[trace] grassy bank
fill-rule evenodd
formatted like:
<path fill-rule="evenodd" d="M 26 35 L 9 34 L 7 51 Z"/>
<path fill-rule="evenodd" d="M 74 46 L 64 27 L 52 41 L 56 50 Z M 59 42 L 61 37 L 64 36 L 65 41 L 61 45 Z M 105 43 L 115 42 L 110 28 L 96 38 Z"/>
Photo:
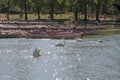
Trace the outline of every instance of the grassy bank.
<path fill-rule="evenodd" d="M 54 19 L 65 19 L 74 20 L 74 15 L 71 13 L 66 13 L 64 14 L 54 14 Z M 24 20 L 24 14 L 21 18 L 20 15 L 21 14 L 10 14 L 9 16 L 11 21 L 12 20 Z M 106 16 L 100 15 L 100 20 L 115 20 L 116 18 L 116 16 L 112 15 L 108 15 Z M 37 14 L 28 14 L 28 20 L 36 20 L 37 18 Z M 49 14 L 40 14 L 40 18 L 41 20 L 44 19 L 48 19 L 49 21 Z M 6 15 L 7 14 L 0 14 L 0 20 L 7 20 Z M 95 14 L 90 14 L 92 15 L 88 15 L 88 20 L 95 20 Z M 83 14 L 79 14 L 79 19 L 83 19 L 84 17 L 84 15 Z"/>
<path fill-rule="evenodd" d="M 68 19 L 72 16 L 74 15 L 70 13 L 68 14 L 54 14 L 54 18 L 57 19 Z M 21 19 L 20 14 L 10 14 L 10 20 L 24 20 L 24 14 L 22 18 Z M 37 14 L 28 14 L 28 20 L 33 20 L 37 19 Z M 49 19 L 49 14 L 40 14 L 40 19 Z M 0 14 L 0 20 L 7 20 L 6 15 L 7 14 Z"/>

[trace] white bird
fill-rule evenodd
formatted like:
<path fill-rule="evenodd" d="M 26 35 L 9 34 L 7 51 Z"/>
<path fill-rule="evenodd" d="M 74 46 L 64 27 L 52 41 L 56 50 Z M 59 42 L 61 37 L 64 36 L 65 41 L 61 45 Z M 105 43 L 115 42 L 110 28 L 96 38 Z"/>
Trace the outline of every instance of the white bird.
<path fill-rule="evenodd" d="M 79 35 L 78 33 L 77 36 L 76 41 L 78 42 L 82 42 L 83 40 L 83 34 L 82 31 Z"/>
<path fill-rule="evenodd" d="M 41 56 L 40 53 L 41 49 L 40 48 L 36 48 L 33 52 L 33 57 L 35 58 L 39 58 Z"/>
<path fill-rule="evenodd" d="M 83 40 L 84 39 L 78 38 L 77 37 L 77 42 L 82 42 Z"/>
<path fill-rule="evenodd" d="M 91 80 L 88 78 L 84 79 L 87 80 Z"/>
<path fill-rule="evenodd" d="M 64 47 L 66 45 L 65 38 L 63 38 L 63 43 L 56 44 L 55 46 L 58 47 Z"/>
<path fill-rule="evenodd" d="M 98 42 L 103 43 L 103 40 L 98 40 Z"/>

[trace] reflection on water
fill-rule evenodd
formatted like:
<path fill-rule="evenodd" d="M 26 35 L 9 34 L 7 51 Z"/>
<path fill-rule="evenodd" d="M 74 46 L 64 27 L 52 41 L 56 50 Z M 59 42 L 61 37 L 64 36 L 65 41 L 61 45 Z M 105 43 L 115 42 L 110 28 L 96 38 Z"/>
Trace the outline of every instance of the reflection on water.
<path fill-rule="evenodd" d="M 120 49 L 120 37 L 119 33 L 114 35 L 108 36 L 96 36 L 89 38 L 85 38 L 84 41 L 80 42 L 76 42 L 75 40 L 66 40 L 66 44 L 67 43 L 65 47 L 57 47 L 55 46 L 56 44 L 61 42 L 61 40 L 49 39 L 24 39 L 20 38 L 12 39 L 0 39 L 0 80 L 86 80 L 84 79 L 91 80 L 119 80 L 120 78 L 120 52 L 119 47 Z M 32 56 L 33 50 L 38 47 L 42 49 L 41 50 L 40 54 L 43 55 L 38 59 L 34 59 Z M 98 40 L 103 40 L 103 42 L 98 42 Z"/>

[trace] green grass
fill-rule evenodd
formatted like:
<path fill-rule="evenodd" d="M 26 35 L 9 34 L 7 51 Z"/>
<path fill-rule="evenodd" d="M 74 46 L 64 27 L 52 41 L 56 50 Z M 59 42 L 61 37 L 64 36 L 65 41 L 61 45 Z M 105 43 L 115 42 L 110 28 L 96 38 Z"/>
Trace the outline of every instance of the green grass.
<path fill-rule="evenodd" d="M 65 19 L 74 20 L 74 16 L 73 13 L 67 13 L 65 14 L 54 14 L 54 19 Z M 21 18 L 20 19 L 19 14 L 10 14 L 10 20 L 24 20 L 24 16 L 23 14 L 23 18 Z M 34 14 L 28 14 L 28 20 L 33 20 L 37 19 L 37 13 L 36 15 Z M 48 19 L 49 21 L 49 14 L 40 14 L 40 18 L 43 19 Z M 7 20 L 6 15 L 7 14 L 0 14 L 0 20 Z M 112 16 L 107 15 L 105 20 L 109 20 L 112 19 L 110 20 L 115 19 L 115 16 L 114 15 Z M 95 14 L 94 16 L 89 18 L 89 20 L 95 20 Z M 84 16 L 83 15 L 79 15 L 80 19 L 83 19 Z M 102 17 L 101 20 L 103 20 Z"/>
<path fill-rule="evenodd" d="M 72 19 L 70 18 L 74 16 L 73 15 L 72 13 L 69 13 L 65 14 L 54 14 L 54 19 Z M 22 19 L 21 17 L 20 19 L 19 14 L 10 14 L 9 16 L 11 21 L 12 20 L 24 20 L 24 14 Z M 37 13 L 36 15 L 34 14 L 28 14 L 28 20 L 33 20 L 37 19 Z M 49 14 L 40 14 L 40 18 L 43 19 L 49 19 Z M 6 15 L 7 14 L 0 14 L 0 20 L 7 20 Z M 75 18 L 73 18 L 73 19 L 74 19 Z"/>

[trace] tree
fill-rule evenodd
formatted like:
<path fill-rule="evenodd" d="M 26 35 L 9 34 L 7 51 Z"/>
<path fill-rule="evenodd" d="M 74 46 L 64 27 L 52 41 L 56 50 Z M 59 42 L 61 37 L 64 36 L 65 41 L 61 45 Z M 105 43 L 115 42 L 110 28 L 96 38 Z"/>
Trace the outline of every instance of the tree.
<path fill-rule="evenodd" d="M 10 4 L 10 0 L 8 0 L 7 5 L 7 20 L 9 20 L 9 14 Z"/>
<path fill-rule="evenodd" d="M 32 4 L 31 0 L 18 0 L 19 7 L 21 8 L 21 11 L 24 10 L 25 18 L 25 20 L 28 20 L 28 10 L 31 6 L 31 2 Z M 15 0 L 15 1 L 16 1 L 17 0 Z"/>
<path fill-rule="evenodd" d="M 1 0 L 1 4 L 3 4 L 2 7 L 2 9 L 4 9 L 3 13 L 4 11 L 6 13 L 6 17 L 8 21 L 9 19 L 9 14 L 10 4 L 10 0 Z"/>
<path fill-rule="evenodd" d="M 54 14 L 60 13 L 64 13 L 65 11 L 65 13 L 70 12 L 74 14 L 74 19 L 77 20 L 79 19 L 79 13 L 82 13 L 84 16 L 84 20 L 87 21 L 88 19 L 88 14 L 91 13 L 93 14 L 96 13 L 96 20 L 99 20 L 99 17 L 100 13 L 110 13 L 112 4 L 114 3 L 112 2 L 119 2 L 119 0 L 16 0 L 18 1 L 14 0 L 0 0 L 0 4 L 1 12 L 3 12 L 7 14 L 7 18 L 9 21 L 9 15 L 12 11 L 12 10 L 16 12 L 18 12 L 16 11 L 23 13 L 24 11 L 25 16 L 25 20 L 29 19 L 28 18 L 28 15 L 26 14 L 31 13 L 37 13 L 38 17 L 38 21 L 41 17 L 40 16 L 41 13 L 49 13 L 49 19 L 53 20 L 54 18 Z"/>
<path fill-rule="evenodd" d="M 44 10 L 46 5 L 46 0 L 32 0 L 33 6 L 32 6 L 35 12 L 36 12 L 38 16 L 38 20 L 40 20 L 40 12 L 41 14 Z"/>
<path fill-rule="evenodd" d="M 74 10 L 74 14 L 75 20 L 78 20 L 78 17 L 80 5 L 80 0 L 75 0 L 74 3 L 75 1 Z"/>
<path fill-rule="evenodd" d="M 54 13 L 60 12 L 58 11 L 61 10 L 62 12 L 62 8 L 64 10 L 65 9 L 65 5 L 63 4 L 65 4 L 65 0 L 47 0 L 46 4 L 47 3 L 46 5 L 48 9 L 49 13 L 50 16 L 48 17 L 52 20 L 54 20 Z M 61 5 L 62 5 L 62 6 L 61 7 Z"/>
<path fill-rule="evenodd" d="M 28 20 L 27 11 L 27 2 L 28 1 L 24 0 L 24 8 L 25 16 L 25 20 Z"/>
<path fill-rule="evenodd" d="M 78 16 L 80 5 L 80 1 L 82 0 L 68 0 L 66 1 L 66 5 L 67 7 L 69 12 L 73 12 L 74 14 L 75 21 L 76 20 L 78 20 Z"/>

